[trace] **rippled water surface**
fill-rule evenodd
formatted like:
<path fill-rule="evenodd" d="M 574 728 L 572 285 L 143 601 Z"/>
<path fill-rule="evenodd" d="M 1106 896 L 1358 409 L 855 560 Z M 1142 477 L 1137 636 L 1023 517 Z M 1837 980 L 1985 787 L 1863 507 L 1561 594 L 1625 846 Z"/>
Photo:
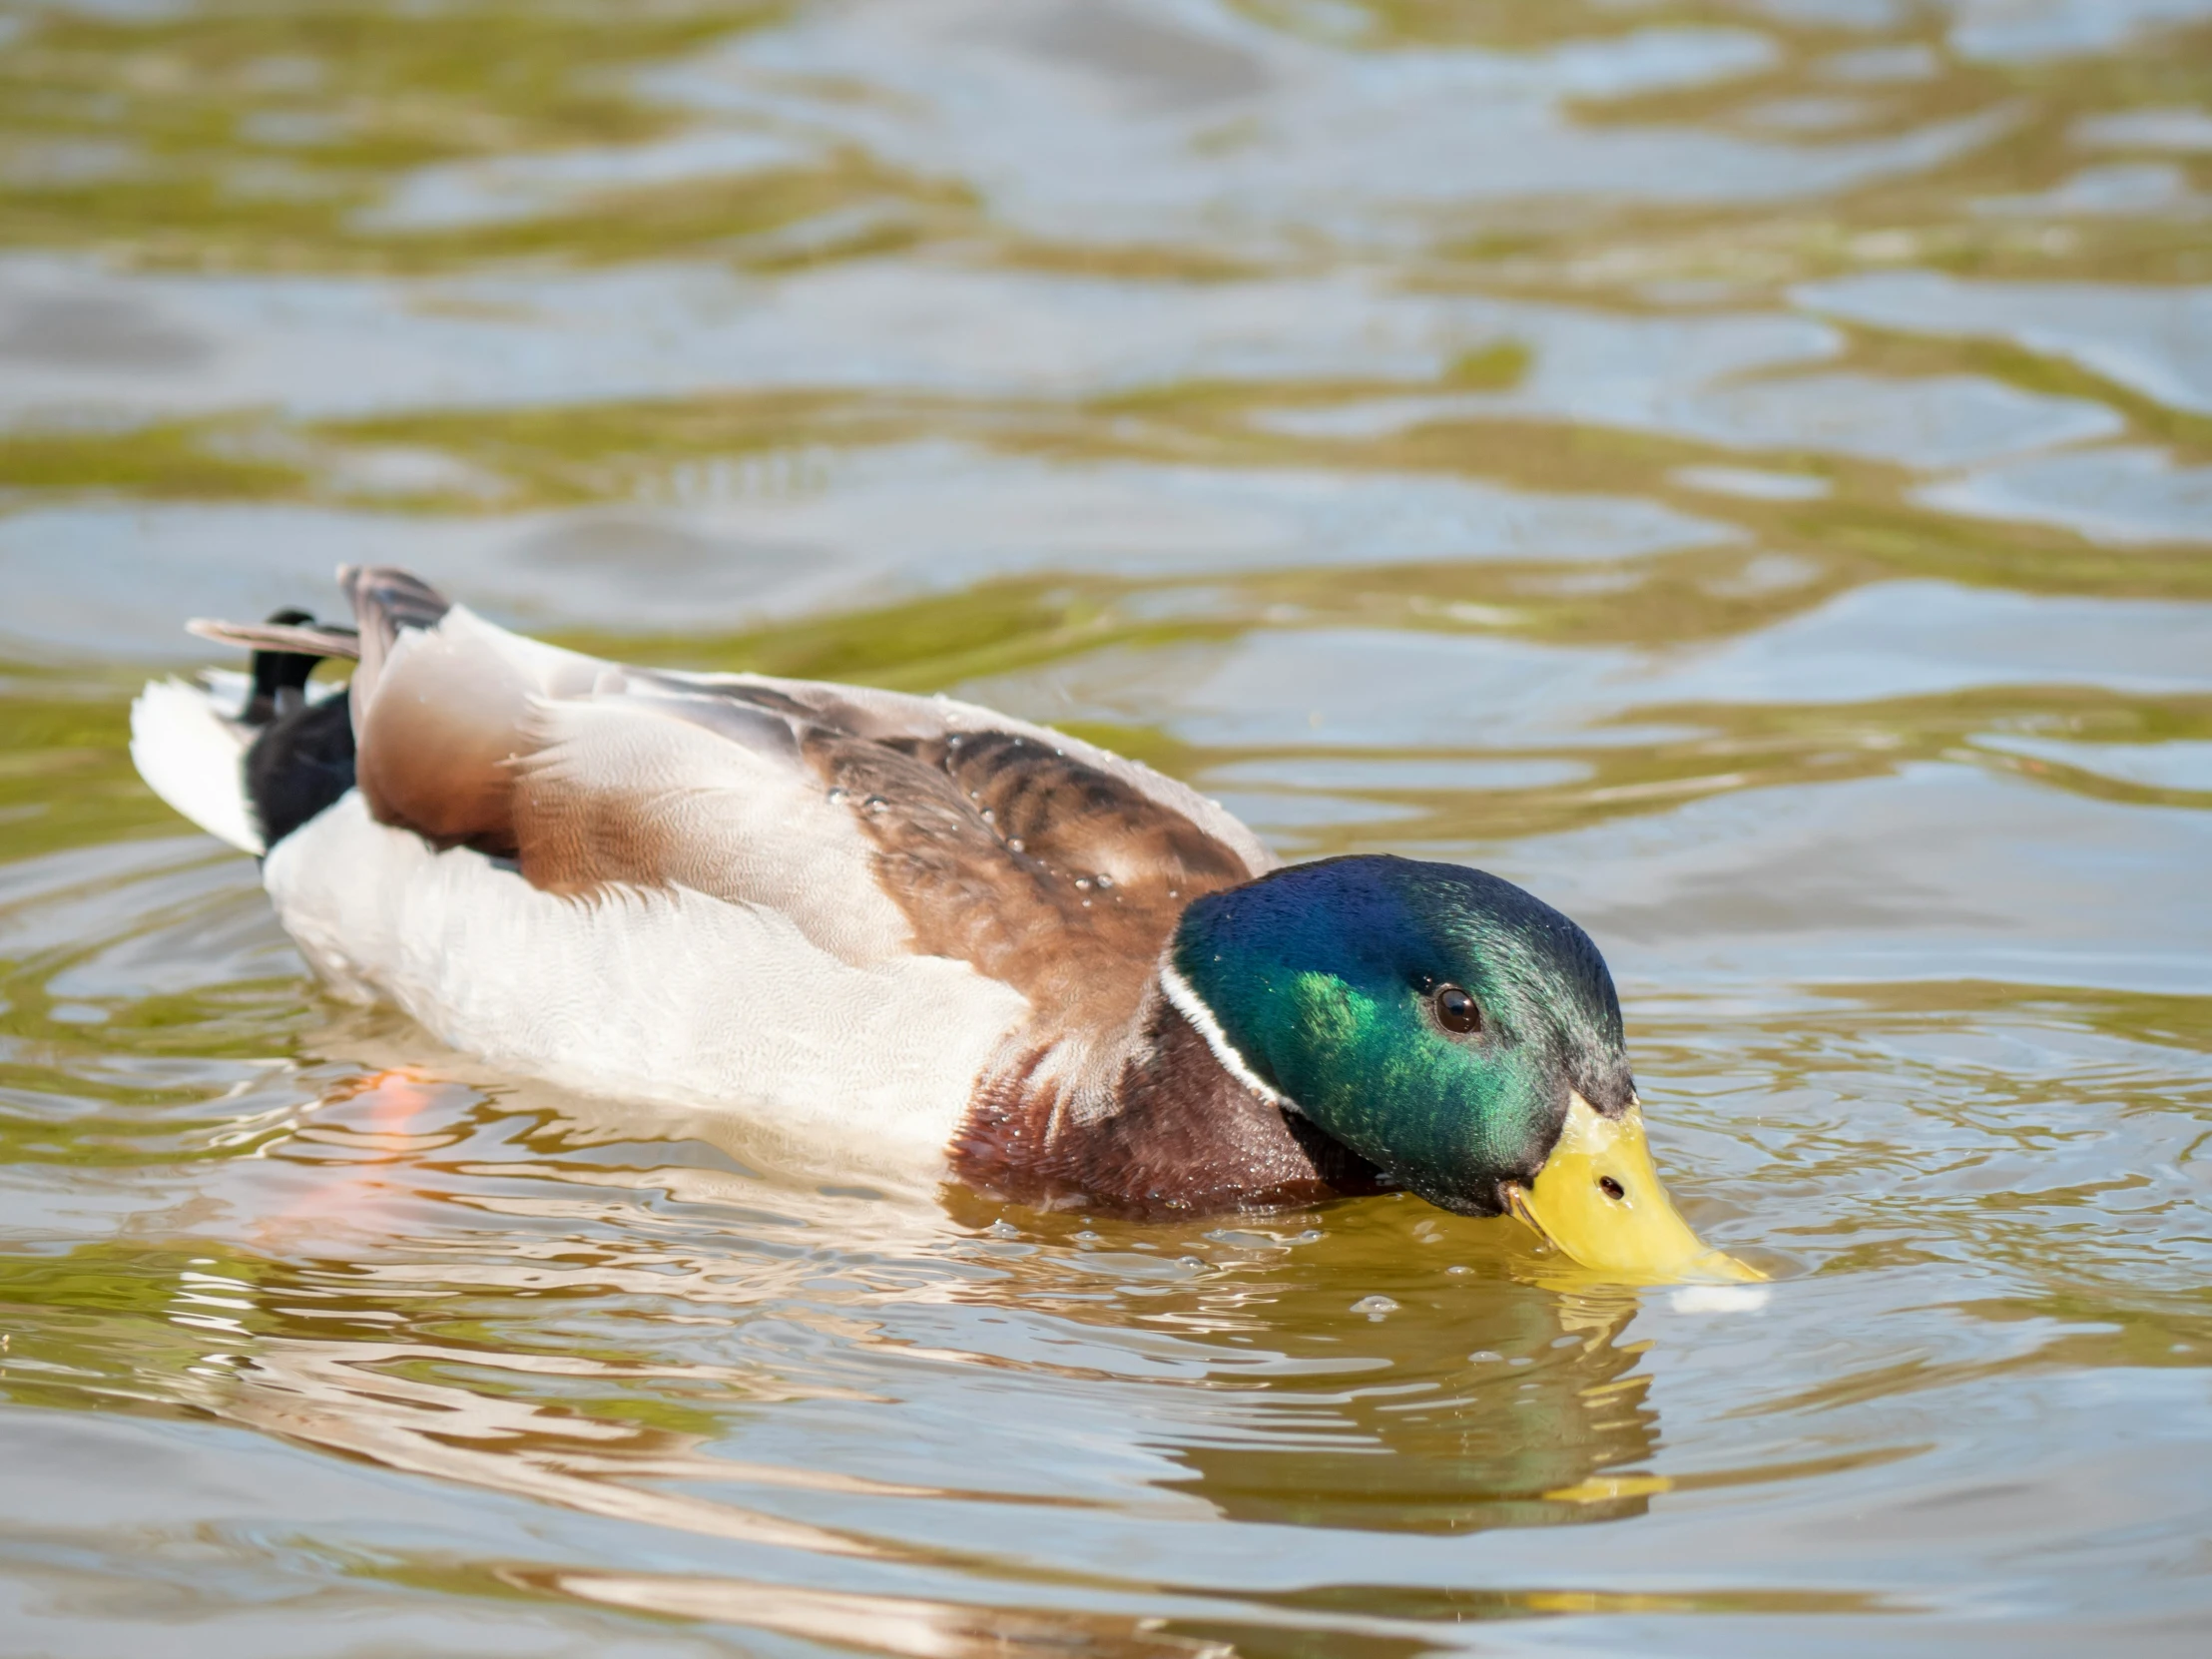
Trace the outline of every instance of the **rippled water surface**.
<path fill-rule="evenodd" d="M 0 11 L 0 1647 L 9 1655 L 1192 1655 L 1387 1659 L 1419 1653 L 2202 1653 L 2212 1596 L 2212 2 L 2197 0 L 886 0 L 870 4 L 91 0 Z M 1777 1274 L 1766 1290 L 1628 1292 L 1580 1280 L 1511 1223 L 1453 1219 L 1404 1197 L 1186 1226 L 1045 1215 L 776 1165 L 736 1132 L 495 1076 L 404 1023 L 320 999 L 242 859 L 189 830 L 135 783 L 122 749 L 126 700 L 148 673 L 200 661 L 179 619 L 328 602 L 335 562 L 402 560 L 504 620 L 635 657 L 947 689 L 1094 736 L 1216 793 L 1290 856 L 1386 849 L 1481 863 L 1576 914 L 1614 961 L 1661 1161 L 1694 1221 Z"/>

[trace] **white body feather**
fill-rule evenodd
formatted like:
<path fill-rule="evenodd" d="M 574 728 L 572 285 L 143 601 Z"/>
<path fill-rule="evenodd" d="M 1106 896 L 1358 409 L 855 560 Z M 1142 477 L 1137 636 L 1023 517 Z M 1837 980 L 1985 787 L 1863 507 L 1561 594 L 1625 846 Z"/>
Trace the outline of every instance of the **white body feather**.
<path fill-rule="evenodd" d="M 677 889 L 673 894 L 631 891 L 593 902 L 543 893 L 477 852 L 431 850 L 416 834 L 375 824 L 354 792 L 276 847 L 264 872 L 280 918 L 319 975 L 341 996 L 395 1003 L 449 1044 L 585 1092 L 739 1111 L 810 1149 L 837 1148 L 867 1167 L 908 1172 L 938 1168 L 986 1058 L 1028 1009 L 1019 993 L 945 957 L 901 956 L 857 967 L 819 947 L 781 912 Z"/>
<path fill-rule="evenodd" d="M 242 768 L 254 733 L 225 716 L 211 692 L 175 679 L 149 683 L 133 704 L 131 754 L 139 774 L 164 802 L 203 830 L 245 852 L 263 852 L 263 835 L 249 808 Z"/>

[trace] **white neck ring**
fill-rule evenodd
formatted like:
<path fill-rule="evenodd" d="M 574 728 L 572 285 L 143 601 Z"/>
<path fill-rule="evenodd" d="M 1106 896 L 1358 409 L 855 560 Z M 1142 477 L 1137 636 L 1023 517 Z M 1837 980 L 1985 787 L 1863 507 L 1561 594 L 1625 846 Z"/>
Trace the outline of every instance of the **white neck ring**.
<path fill-rule="evenodd" d="M 1261 1099 L 1284 1110 L 1297 1112 L 1296 1102 L 1261 1079 L 1234 1046 L 1212 1011 L 1167 956 L 1163 956 L 1158 973 L 1165 998 L 1199 1033 L 1219 1063 L 1246 1088 Z"/>

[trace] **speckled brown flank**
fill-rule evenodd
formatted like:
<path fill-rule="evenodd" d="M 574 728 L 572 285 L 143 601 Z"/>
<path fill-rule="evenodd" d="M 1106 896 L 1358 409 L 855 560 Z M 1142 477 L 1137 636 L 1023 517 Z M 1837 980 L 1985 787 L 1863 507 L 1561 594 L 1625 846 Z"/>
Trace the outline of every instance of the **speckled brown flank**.
<path fill-rule="evenodd" d="M 1221 1066 L 1200 1034 L 1165 999 L 1154 994 L 1128 1032 L 1114 1045 L 1113 1090 L 1118 1110 L 1088 1123 L 1065 1122 L 1042 1049 L 1016 1056 L 985 1081 L 950 1151 L 956 1179 L 992 1197 L 1043 1207 L 1088 1206 L 1136 1216 L 1207 1213 L 1297 1205 L 1385 1190 L 1376 1168 L 1294 1116 L 1256 1097 Z"/>

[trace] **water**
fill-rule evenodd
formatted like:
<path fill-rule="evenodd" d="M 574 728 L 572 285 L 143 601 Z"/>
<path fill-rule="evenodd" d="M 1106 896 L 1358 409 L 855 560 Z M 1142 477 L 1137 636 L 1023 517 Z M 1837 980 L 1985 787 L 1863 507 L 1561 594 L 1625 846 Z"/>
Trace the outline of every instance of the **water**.
<path fill-rule="evenodd" d="M 0 11 L 0 1650 L 29 1655 L 1065 1653 L 1385 1659 L 1421 1653 L 2197 1653 L 2212 1603 L 2212 28 L 2204 0 L 915 0 L 869 5 L 150 2 Z M 862 1175 L 782 1167 L 732 1127 L 560 1095 L 318 998 L 241 859 L 188 830 L 135 784 L 122 751 L 126 699 L 147 673 L 202 660 L 179 620 L 327 602 L 334 562 L 401 559 L 503 619 L 634 657 L 947 689 L 1082 731 L 1217 793 L 1289 855 L 1395 849 L 1489 866 L 1569 908 L 1614 961 L 1661 1163 L 1695 1223 L 1777 1274 L 1768 1288 L 1627 1292 L 1579 1278 L 1520 1231 L 1395 1200 L 1155 1227 L 870 1191 Z"/>

